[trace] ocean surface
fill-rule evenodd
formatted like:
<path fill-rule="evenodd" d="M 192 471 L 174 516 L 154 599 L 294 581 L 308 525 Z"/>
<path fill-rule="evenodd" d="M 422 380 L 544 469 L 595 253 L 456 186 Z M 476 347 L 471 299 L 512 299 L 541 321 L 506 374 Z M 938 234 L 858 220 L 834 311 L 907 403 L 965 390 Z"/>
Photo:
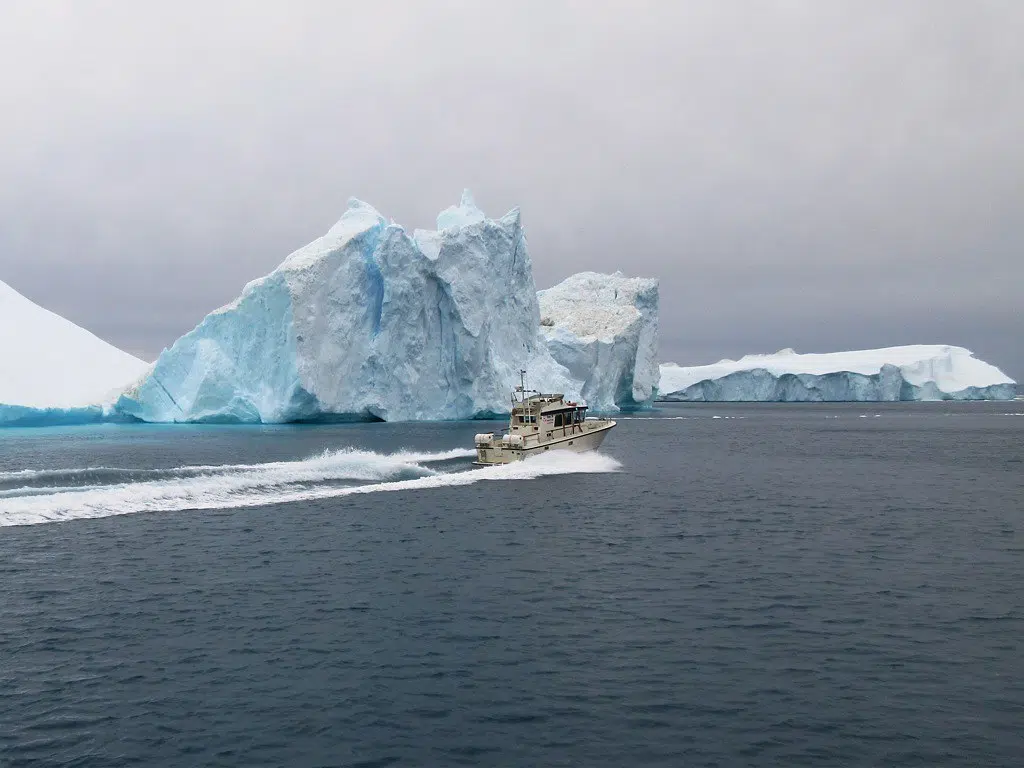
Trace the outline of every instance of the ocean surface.
<path fill-rule="evenodd" d="M 778 766 L 865 765 L 1018 766 L 1024 764 L 1024 402 L 797 405 L 677 404 L 623 418 L 598 455 L 550 455 L 507 468 L 473 468 L 472 435 L 502 425 L 482 422 L 261 427 L 113 425 L 0 432 L 0 766 L 19 766 Z"/>

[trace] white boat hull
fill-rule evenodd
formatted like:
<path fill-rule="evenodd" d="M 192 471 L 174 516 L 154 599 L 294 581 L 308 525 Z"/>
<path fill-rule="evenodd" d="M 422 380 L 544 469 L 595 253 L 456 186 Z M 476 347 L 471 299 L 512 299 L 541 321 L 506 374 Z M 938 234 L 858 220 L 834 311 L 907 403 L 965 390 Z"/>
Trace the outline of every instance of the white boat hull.
<path fill-rule="evenodd" d="M 521 446 L 511 445 L 503 441 L 496 441 L 488 445 L 477 444 L 477 459 L 474 464 L 485 465 L 507 464 L 545 453 L 552 450 L 567 450 L 575 452 L 585 452 L 598 449 L 617 422 L 608 420 L 603 425 L 582 431 L 567 431 L 556 428 L 551 438 L 539 443 L 527 443 Z"/>

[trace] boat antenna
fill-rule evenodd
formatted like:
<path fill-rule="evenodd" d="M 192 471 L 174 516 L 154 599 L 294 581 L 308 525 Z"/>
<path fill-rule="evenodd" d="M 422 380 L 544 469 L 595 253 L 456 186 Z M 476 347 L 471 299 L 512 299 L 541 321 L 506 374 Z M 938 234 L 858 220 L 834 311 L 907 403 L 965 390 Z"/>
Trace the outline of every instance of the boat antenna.
<path fill-rule="evenodd" d="M 531 414 L 527 401 L 525 382 L 526 369 L 522 369 L 519 371 L 521 379 L 520 391 L 522 392 L 522 396 L 524 407 L 524 416 L 526 421 L 528 422 L 528 418 Z"/>

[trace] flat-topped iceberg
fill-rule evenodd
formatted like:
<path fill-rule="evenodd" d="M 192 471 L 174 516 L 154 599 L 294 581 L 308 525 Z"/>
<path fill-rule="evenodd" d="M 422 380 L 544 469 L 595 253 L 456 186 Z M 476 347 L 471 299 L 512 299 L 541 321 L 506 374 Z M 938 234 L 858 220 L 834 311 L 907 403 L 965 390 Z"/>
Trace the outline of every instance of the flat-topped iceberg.
<path fill-rule="evenodd" d="M 148 364 L 118 349 L 64 318 L 37 305 L 4 283 L 0 281 L 0 325 L 4 330 L 0 337 L 0 426 L 25 426 L 71 424 L 99 421 L 112 415 L 112 404 L 122 389 L 144 372 Z"/>
<path fill-rule="evenodd" d="M 352 200 L 341 220 L 325 235 L 290 255 L 274 272 L 247 285 L 238 299 L 213 313 L 162 353 L 151 372 L 118 400 L 119 411 L 148 422 L 281 422 L 345 418 L 373 418 L 387 420 L 438 420 L 471 418 L 509 412 L 510 390 L 524 367 L 532 384 L 579 398 L 581 386 L 556 362 L 538 336 L 539 307 L 527 245 L 517 208 L 496 221 L 486 218 L 466 192 L 459 206 L 447 209 L 438 218 L 438 230 L 408 233 L 362 201 Z"/>
<path fill-rule="evenodd" d="M 658 336 L 658 283 L 657 279 L 627 278 L 620 272 L 610 275 L 585 272 L 571 276 L 556 286 L 538 293 L 541 317 L 540 330 L 549 351 L 556 361 L 567 369 L 574 380 L 580 382 L 581 394 L 593 410 L 605 412 L 648 406 L 653 401 L 659 381 L 657 348 Z"/>
<path fill-rule="evenodd" d="M 725 360 L 704 366 L 680 366 L 673 363 L 662 364 L 658 399 L 669 401 L 867 401 L 1012 399 L 1016 393 L 1015 382 L 994 366 L 976 358 L 969 349 L 945 345 L 912 345 L 877 349 L 819 354 L 799 354 L 789 348 L 770 355 L 748 355 L 738 360 Z"/>

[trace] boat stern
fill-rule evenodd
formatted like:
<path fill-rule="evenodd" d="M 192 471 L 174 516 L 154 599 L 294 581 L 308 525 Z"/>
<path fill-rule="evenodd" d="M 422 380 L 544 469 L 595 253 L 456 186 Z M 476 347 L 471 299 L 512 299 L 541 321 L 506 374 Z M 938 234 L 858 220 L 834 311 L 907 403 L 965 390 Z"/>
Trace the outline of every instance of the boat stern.
<path fill-rule="evenodd" d="M 477 456 L 473 463 L 477 465 L 493 465 L 506 464 L 523 459 L 523 439 L 521 435 L 513 434 L 507 434 L 498 439 L 493 433 L 476 434 L 474 440 Z"/>

